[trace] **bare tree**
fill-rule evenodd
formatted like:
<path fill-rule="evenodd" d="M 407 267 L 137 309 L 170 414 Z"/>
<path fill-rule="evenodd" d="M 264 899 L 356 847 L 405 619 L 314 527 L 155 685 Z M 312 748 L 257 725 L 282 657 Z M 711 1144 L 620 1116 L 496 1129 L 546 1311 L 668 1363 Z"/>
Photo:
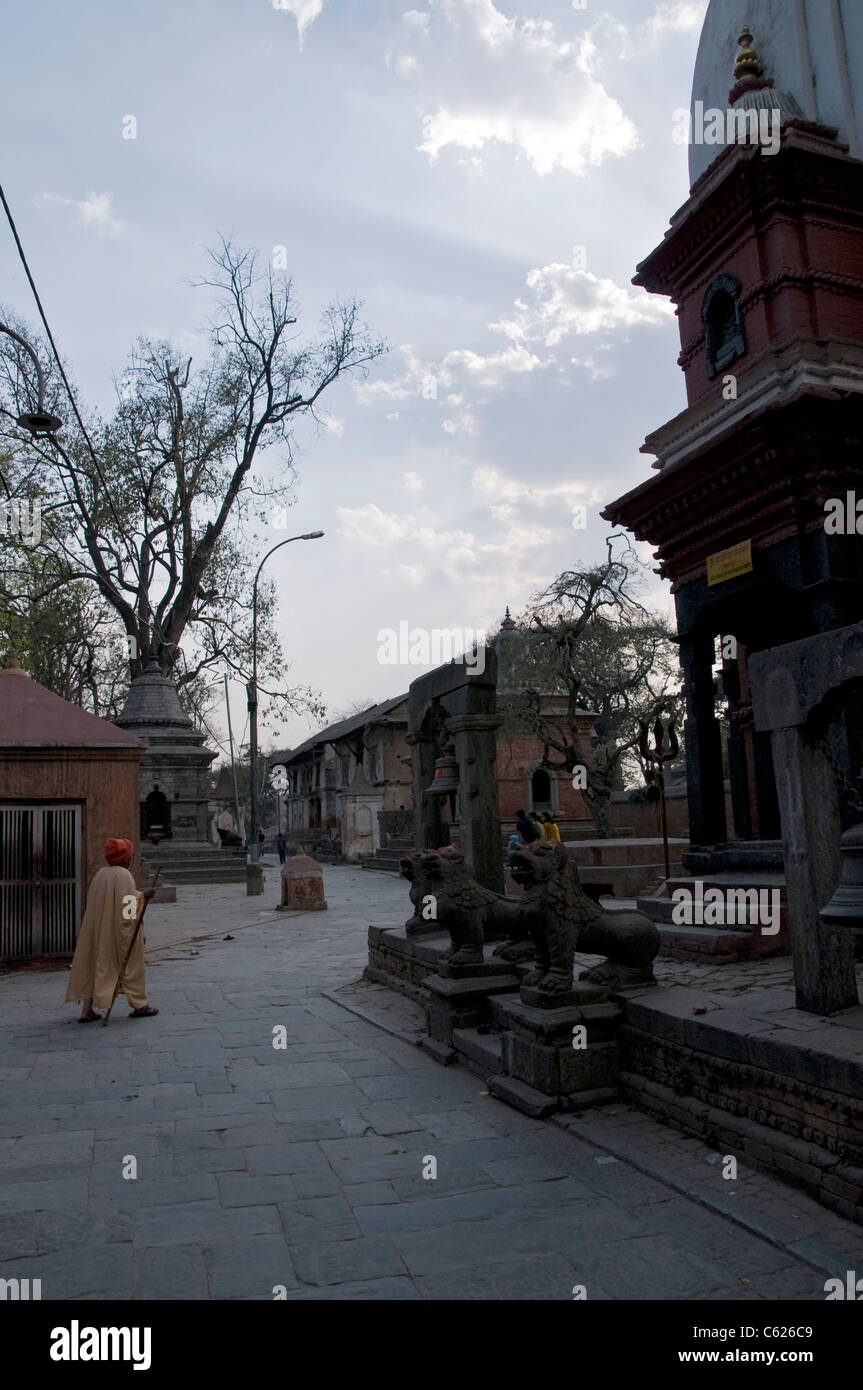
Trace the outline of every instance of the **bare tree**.
<path fill-rule="evenodd" d="M 0 345 L 0 440 L 19 460 L 18 471 L 42 497 L 44 539 L 55 561 L 38 601 L 76 580 L 88 582 L 115 615 L 129 645 L 128 677 L 138 675 L 152 659 L 190 695 L 212 668 L 248 672 L 251 646 L 251 583 L 258 524 L 273 524 L 274 509 L 290 504 L 295 425 L 302 419 L 317 420 L 322 394 L 341 377 L 367 368 L 386 348 L 363 324 L 357 302 L 337 302 L 324 310 L 317 335 L 310 338 L 297 331 L 299 313 L 291 280 L 269 269 L 259 274 L 256 254 L 223 241 L 210 255 L 213 271 L 199 283 L 215 291 L 217 310 L 209 331 L 209 355 L 199 367 L 167 343 L 140 339 L 118 387 L 117 406 L 109 422 L 91 416 L 86 434 L 68 424 L 61 437 L 35 439 L 23 448 L 14 420 L 36 400 L 30 363 L 8 337 Z M 291 708 L 321 712 L 309 690 L 284 688 L 285 660 L 272 626 L 275 605 L 273 585 L 265 583 L 259 589 L 260 690 Z M 47 371 L 48 407 L 67 417 L 57 369 Z M 42 342 L 37 349 L 47 365 L 50 353 Z"/>
<path fill-rule="evenodd" d="M 678 658 L 672 631 L 636 597 L 645 572 L 630 548 L 620 559 L 612 559 L 610 546 L 605 564 L 560 574 L 547 589 L 536 595 L 519 621 L 519 633 L 505 645 L 504 737 L 518 730 L 534 733 L 543 746 L 542 767 L 571 774 L 583 768 L 583 791 L 602 839 L 610 835 L 610 806 L 613 790 L 621 785 L 625 767 L 639 766 L 638 745 L 641 719 L 653 720 L 660 711 L 679 712 Z M 594 716 L 589 746 L 583 746 L 577 727 L 586 710 Z"/>

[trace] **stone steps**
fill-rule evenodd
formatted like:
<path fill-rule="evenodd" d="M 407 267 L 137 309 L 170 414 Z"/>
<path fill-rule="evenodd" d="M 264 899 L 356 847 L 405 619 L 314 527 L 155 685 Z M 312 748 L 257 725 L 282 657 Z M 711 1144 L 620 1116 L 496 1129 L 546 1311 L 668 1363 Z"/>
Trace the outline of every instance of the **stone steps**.
<path fill-rule="evenodd" d="M 651 895 L 639 896 L 636 906 L 656 923 L 661 938 L 660 955 L 677 960 L 698 960 L 708 958 L 714 962 L 728 963 L 784 953 L 788 949 L 787 906 L 784 875 L 776 872 L 762 872 L 751 870 L 706 875 L 700 879 L 684 876 L 671 878 Z M 711 888 L 766 891 L 771 895 L 764 901 L 771 906 L 773 890 L 779 890 L 779 934 L 768 935 L 763 932 L 761 922 L 755 922 L 677 923 L 671 918 L 676 905 L 671 896 L 676 889 L 685 888 L 695 896 L 699 880 L 706 891 Z M 693 898 L 693 912 L 697 906 L 697 898 Z"/>
<path fill-rule="evenodd" d="M 246 881 L 246 851 L 219 850 L 180 845 L 153 847 L 149 854 L 142 849 L 142 865 L 151 876 L 157 864 L 161 866 L 162 872 L 159 883 L 176 886 L 189 884 L 242 883 Z"/>

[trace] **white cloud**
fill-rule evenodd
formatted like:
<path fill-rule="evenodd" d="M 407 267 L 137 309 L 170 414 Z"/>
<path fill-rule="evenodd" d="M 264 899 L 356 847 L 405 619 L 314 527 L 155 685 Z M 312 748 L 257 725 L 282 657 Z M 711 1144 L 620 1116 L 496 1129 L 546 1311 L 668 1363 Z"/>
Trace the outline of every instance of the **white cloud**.
<path fill-rule="evenodd" d="M 430 563 L 451 578 L 461 578 L 466 568 L 477 564 L 476 539 L 472 532 L 457 528 L 448 531 L 443 527 L 431 526 L 410 514 L 399 515 L 383 511 L 374 503 L 367 503 L 355 508 L 338 508 L 341 534 L 351 541 L 376 549 L 396 550 L 399 545 L 406 544 L 410 549 L 410 567 L 424 569 L 416 563 L 416 551 L 427 552 Z"/>
<path fill-rule="evenodd" d="M 417 494 L 423 491 L 423 481 L 415 471 L 408 471 L 403 474 L 403 482 L 406 490 L 411 493 Z"/>
<path fill-rule="evenodd" d="M 626 156 L 640 146 L 636 128 L 596 75 L 596 49 L 589 34 L 570 40 L 560 39 L 552 22 L 506 16 L 489 0 L 440 0 L 431 17 L 437 49 L 445 59 L 423 83 L 420 95 L 426 110 L 420 147 L 433 163 L 448 147 L 478 153 L 493 145 L 509 146 L 541 176 L 560 169 L 577 175 L 611 157 Z"/>
<path fill-rule="evenodd" d="M 666 300 L 648 296 L 645 292 L 622 286 L 607 278 L 601 278 L 574 263 L 556 263 L 533 269 L 527 275 L 526 282 L 534 297 L 530 304 L 520 299 L 515 301 L 513 316 L 491 325 L 521 347 L 528 343 L 556 347 L 567 337 L 614 332 L 639 326 L 660 324 L 673 316 L 674 310 Z"/>
<path fill-rule="evenodd" d="M 299 45 L 302 50 L 305 31 L 319 16 L 323 9 L 324 0 L 272 0 L 273 8 L 291 13 L 295 18 L 297 25 Z"/>
<path fill-rule="evenodd" d="M 425 581 L 428 572 L 424 567 L 416 565 L 402 564 L 393 571 L 385 571 L 385 577 L 392 575 L 413 587 L 420 587 Z"/>
<path fill-rule="evenodd" d="M 418 30 L 422 34 L 427 37 L 429 30 L 431 15 L 427 12 L 423 12 L 414 10 L 403 13 L 402 18 L 404 22 Z"/>
<path fill-rule="evenodd" d="M 81 200 L 70 199 L 58 195 L 44 194 L 37 199 L 37 205 L 47 208 L 52 205 L 68 206 L 77 210 L 81 224 L 88 228 L 92 228 L 102 235 L 116 235 L 125 229 L 125 223 L 113 216 L 111 204 L 112 196 L 109 192 L 98 193 L 91 191 Z"/>
<path fill-rule="evenodd" d="M 340 438 L 344 435 L 344 421 L 334 416 L 321 414 L 319 417 L 321 423 L 327 431 Z"/>
<path fill-rule="evenodd" d="M 651 38 L 661 42 L 667 34 L 687 34 L 699 31 L 703 24 L 708 6 L 708 0 L 663 0 L 657 6 L 654 12 L 640 28 Z"/>

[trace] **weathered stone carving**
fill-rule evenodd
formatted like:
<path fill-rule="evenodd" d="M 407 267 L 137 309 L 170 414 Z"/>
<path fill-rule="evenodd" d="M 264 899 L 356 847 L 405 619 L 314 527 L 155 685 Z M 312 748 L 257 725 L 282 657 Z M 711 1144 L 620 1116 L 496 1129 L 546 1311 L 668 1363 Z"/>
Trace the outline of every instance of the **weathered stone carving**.
<path fill-rule="evenodd" d="M 449 932 L 452 944 L 446 959 L 453 965 L 483 964 L 483 943 L 507 934 L 512 941 L 521 943 L 522 959 L 532 953 L 526 942 L 528 933 L 523 920 L 524 906 L 521 899 L 501 895 L 485 888 L 475 879 L 462 854 L 451 845 L 440 849 L 417 852 L 401 860 L 401 873 L 411 882 L 410 897 L 416 913 L 405 926 L 409 932 L 428 928 L 429 922 L 421 917 L 424 899 L 433 898 L 437 930 Z"/>
<path fill-rule="evenodd" d="M 644 914 L 631 910 L 607 910 L 594 903 L 583 891 L 575 862 L 568 856 L 565 845 L 558 842 L 540 842 L 514 851 L 509 857 L 513 878 L 525 888 L 526 920 L 533 940 L 537 967 L 523 982 L 551 995 L 571 991 L 575 951 L 607 956 L 607 961 L 581 974 L 580 978 L 614 991 L 654 981 L 652 963 L 658 953 L 660 941 L 656 925 Z"/>
<path fill-rule="evenodd" d="M 580 978 L 610 991 L 653 981 L 652 963 L 659 949 L 659 933 L 647 915 L 631 910 L 605 910 L 593 902 L 583 891 L 576 866 L 561 843 L 538 842 L 508 856 L 514 879 L 525 888 L 522 897 L 506 897 L 486 889 L 476 881 L 462 854 L 453 847 L 415 853 L 401 861 L 402 873 L 410 882 L 415 915 L 406 925 L 408 931 L 428 930 L 430 923 L 422 918 L 423 901 L 433 900 L 437 930 L 448 931 L 452 943 L 447 958 L 451 965 L 483 964 L 483 943 L 504 936 L 508 939 L 496 948 L 494 955 L 507 963 L 536 959 L 536 968 L 523 982 L 551 995 L 571 992 L 575 951 L 606 956 L 605 962 L 582 974 Z"/>

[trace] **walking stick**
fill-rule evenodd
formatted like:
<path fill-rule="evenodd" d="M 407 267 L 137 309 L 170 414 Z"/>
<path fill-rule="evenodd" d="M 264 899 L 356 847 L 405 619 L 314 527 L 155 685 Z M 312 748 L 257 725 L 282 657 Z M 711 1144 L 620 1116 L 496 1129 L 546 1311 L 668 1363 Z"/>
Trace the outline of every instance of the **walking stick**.
<path fill-rule="evenodd" d="M 102 1027 L 107 1026 L 111 1012 L 119 992 L 119 988 L 121 983 L 139 932 L 141 928 L 149 899 L 145 899 L 138 916 L 132 938 L 127 952 L 118 976 L 117 982 L 115 986 L 111 1003 L 102 1021 Z M 152 882 L 151 888 L 155 889 L 162 867 L 157 865 Z"/>

